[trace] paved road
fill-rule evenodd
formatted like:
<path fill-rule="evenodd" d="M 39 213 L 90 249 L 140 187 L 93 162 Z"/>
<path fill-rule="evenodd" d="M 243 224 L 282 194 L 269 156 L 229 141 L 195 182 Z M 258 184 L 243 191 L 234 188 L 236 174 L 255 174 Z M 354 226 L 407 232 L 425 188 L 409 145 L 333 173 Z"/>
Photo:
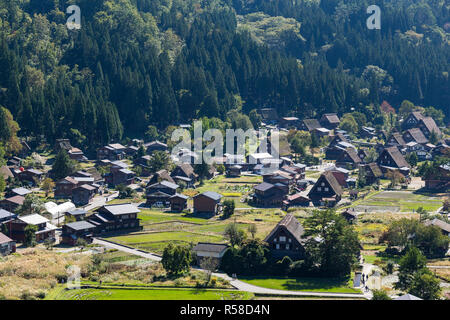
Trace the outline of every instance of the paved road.
<path fill-rule="evenodd" d="M 139 250 L 128 247 L 114 243 L 96 238 L 94 238 L 93 241 L 94 244 L 99 244 L 112 249 L 117 249 L 117 250 L 138 256 L 148 259 L 156 261 L 161 261 L 161 257 L 158 256 L 150 253 L 143 252 Z"/>
<path fill-rule="evenodd" d="M 293 296 L 313 296 L 318 297 L 341 298 L 363 298 L 366 297 L 362 294 L 329 293 L 325 292 L 306 292 L 269 289 L 256 286 L 237 280 L 233 279 L 226 274 L 220 273 L 213 273 L 213 276 L 219 277 L 229 281 L 231 285 L 240 291 L 243 291 L 261 294 Z M 148 259 L 156 261 L 161 261 L 161 257 L 155 255 L 150 253 L 146 253 L 141 251 L 118 244 L 96 238 L 95 237 L 93 243 L 102 245 L 108 248 L 116 249 L 120 251 L 136 255 Z M 196 270 L 205 272 L 205 270 L 198 268 L 192 268 Z"/>

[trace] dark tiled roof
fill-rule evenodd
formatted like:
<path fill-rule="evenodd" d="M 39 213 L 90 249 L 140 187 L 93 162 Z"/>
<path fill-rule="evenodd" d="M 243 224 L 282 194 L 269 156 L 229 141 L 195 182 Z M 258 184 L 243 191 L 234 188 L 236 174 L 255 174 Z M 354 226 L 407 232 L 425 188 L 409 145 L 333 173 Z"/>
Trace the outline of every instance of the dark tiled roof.
<path fill-rule="evenodd" d="M 18 195 L 16 196 L 15 196 L 5 199 L 6 201 L 14 203 L 20 205 L 22 205 L 25 199 L 25 197 Z"/>
<path fill-rule="evenodd" d="M 321 178 L 325 179 L 333 190 L 335 194 L 340 195 L 342 195 L 343 191 L 340 185 L 331 171 L 325 171 L 317 181 L 316 184 L 321 182 Z"/>
<path fill-rule="evenodd" d="M 391 148 L 386 148 L 385 150 L 390 156 L 396 164 L 396 165 L 398 168 L 407 167 L 409 168 L 410 166 L 405 159 L 398 149 L 397 147 L 389 147 Z"/>
<path fill-rule="evenodd" d="M 340 123 L 340 120 L 336 113 L 331 113 L 329 114 L 324 114 L 322 118 L 324 120 L 328 121 L 330 123 Z"/>
<path fill-rule="evenodd" d="M 401 134 L 398 132 L 394 132 L 388 140 L 391 140 L 393 138 L 396 142 L 398 144 L 402 146 L 406 145 L 406 143 L 403 138 Z"/>
<path fill-rule="evenodd" d="M 16 217 L 16 214 L 10 212 L 0 208 L 0 219 L 1 219 L 4 220 L 2 219 L 12 218 Z"/>
<path fill-rule="evenodd" d="M 220 253 L 227 249 L 228 249 L 228 245 L 224 244 L 208 243 L 199 242 L 193 249 L 195 251 L 202 251 L 207 252 Z"/>
<path fill-rule="evenodd" d="M 437 135 L 441 135 L 441 131 L 440 130 L 436 124 L 433 118 L 429 117 L 427 117 L 422 119 L 421 118 L 421 123 L 427 128 L 430 133 L 434 130 Z"/>
<path fill-rule="evenodd" d="M 450 233 L 450 224 L 443 221 L 439 219 L 436 218 L 430 221 L 425 222 L 426 225 L 430 225 L 439 227 L 440 229 L 445 231 L 448 233 Z"/>
<path fill-rule="evenodd" d="M 209 191 L 205 192 L 201 194 L 194 196 L 197 197 L 202 195 L 207 197 L 216 201 L 220 200 L 223 196 L 222 195 L 212 191 Z"/>
<path fill-rule="evenodd" d="M 13 178 L 14 176 L 10 169 L 8 168 L 10 167 L 5 166 L 1 166 L 0 169 L 0 176 L 2 176 L 5 180 L 9 178 Z"/>
<path fill-rule="evenodd" d="M 311 131 L 315 129 L 322 127 L 317 119 L 306 119 L 304 120 L 303 121 L 304 125 L 306 126 L 309 131 Z"/>
<path fill-rule="evenodd" d="M 118 215 L 134 213 L 139 213 L 140 211 L 137 207 L 131 204 L 119 204 L 115 205 L 106 205 L 102 208 L 105 210 L 109 212 L 114 215 Z"/>
<path fill-rule="evenodd" d="M 419 128 L 413 128 L 408 130 L 403 134 L 404 140 L 410 140 L 405 138 L 406 137 L 408 137 L 408 134 L 412 137 L 413 141 L 419 144 L 424 144 L 428 142 L 428 140 L 423 133 Z"/>
<path fill-rule="evenodd" d="M 183 171 L 186 176 L 196 175 L 192 166 L 188 163 L 182 163 L 184 164 L 180 164 L 177 168 L 179 168 Z"/>
<path fill-rule="evenodd" d="M 78 230 L 76 231 L 82 230 L 95 228 L 95 225 L 92 224 L 86 221 L 80 221 L 76 222 L 68 223 L 67 226 L 68 227 L 74 230 Z"/>
<path fill-rule="evenodd" d="M 9 243 L 9 242 L 13 242 L 14 241 L 2 233 L 0 233 L 0 244 Z"/>
<path fill-rule="evenodd" d="M 377 178 L 382 176 L 382 172 L 377 163 L 371 163 L 367 165 L 367 170 L 369 170 L 372 174 L 373 176 Z"/>
<path fill-rule="evenodd" d="M 264 241 L 268 242 L 270 239 L 275 233 L 279 228 L 283 228 L 289 232 L 298 242 L 301 242 L 301 238 L 304 233 L 304 229 L 303 227 L 297 219 L 291 214 L 287 214 L 277 225 L 265 239 Z"/>
<path fill-rule="evenodd" d="M 254 189 L 259 191 L 264 192 L 274 187 L 274 185 L 266 182 L 264 182 L 254 187 Z"/>

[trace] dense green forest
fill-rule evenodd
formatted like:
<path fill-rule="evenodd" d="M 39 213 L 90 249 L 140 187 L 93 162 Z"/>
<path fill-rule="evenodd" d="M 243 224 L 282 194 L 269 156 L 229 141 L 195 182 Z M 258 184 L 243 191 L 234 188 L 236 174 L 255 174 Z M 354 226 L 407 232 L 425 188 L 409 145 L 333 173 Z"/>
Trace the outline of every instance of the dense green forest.
<path fill-rule="evenodd" d="M 142 137 L 148 126 L 153 125 L 160 129 L 203 116 L 225 119 L 231 109 L 248 114 L 251 110 L 263 107 L 276 107 L 280 115 L 311 117 L 326 112 L 345 112 L 351 109 L 365 113 L 368 119 L 375 119 L 382 101 L 386 100 L 397 109 L 405 98 L 419 105 L 436 107 L 450 117 L 450 90 L 448 73 L 450 64 L 450 4 L 444 0 L 375 0 L 193 0 L 0 0 L 0 105 L 8 109 L 20 126 L 22 136 L 44 137 L 50 142 L 57 138 L 68 137 L 91 148 L 127 137 Z M 382 15 L 381 30 L 368 30 L 366 8 L 372 4 L 380 5 Z M 82 26 L 80 30 L 68 30 L 66 8 L 74 3 L 81 8 Z"/>

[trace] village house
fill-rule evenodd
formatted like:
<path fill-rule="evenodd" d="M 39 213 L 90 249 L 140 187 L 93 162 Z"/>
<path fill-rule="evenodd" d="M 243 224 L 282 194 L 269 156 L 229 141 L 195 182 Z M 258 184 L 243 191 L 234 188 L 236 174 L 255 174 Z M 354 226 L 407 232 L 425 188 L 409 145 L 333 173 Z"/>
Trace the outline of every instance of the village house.
<path fill-rule="evenodd" d="M 419 123 L 424 117 L 420 112 L 414 111 L 416 112 L 412 112 L 403 120 L 402 125 L 402 130 L 404 131 L 413 128 L 417 128 Z"/>
<path fill-rule="evenodd" d="M 96 210 L 94 214 L 89 217 L 88 222 L 96 226 L 96 233 L 100 233 L 124 230 L 131 230 L 129 229 L 137 230 L 141 229 L 140 225 L 140 221 L 137 217 L 137 215 L 140 211 L 137 207 L 131 204 L 117 204 L 115 205 L 106 205 Z"/>
<path fill-rule="evenodd" d="M 433 191 L 434 192 L 448 192 L 450 189 L 450 163 L 440 165 L 436 171 L 431 173 L 430 174 L 430 175 L 426 177 L 425 182 L 425 188 Z"/>
<path fill-rule="evenodd" d="M 97 190 L 96 187 L 86 184 L 80 185 L 82 186 L 77 187 L 72 190 L 72 199 L 73 203 L 77 206 L 81 206 L 88 205 L 94 197 Z"/>
<path fill-rule="evenodd" d="M 263 108 L 259 110 L 259 114 L 260 114 L 264 123 L 269 124 L 274 124 L 278 122 L 279 118 L 277 111 L 273 108 Z"/>
<path fill-rule="evenodd" d="M 125 153 L 126 147 L 120 144 L 116 143 L 117 144 L 111 144 L 102 147 L 97 150 L 97 159 L 100 160 L 107 160 L 105 159 L 112 161 L 121 160 L 125 157 Z"/>
<path fill-rule="evenodd" d="M 6 256 L 12 253 L 16 252 L 16 242 L 7 236 L 0 232 L 0 256 Z"/>
<path fill-rule="evenodd" d="M 217 214 L 222 211 L 222 207 L 221 200 L 223 196 L 215 192 L 209 191 L 197 195 L 193 197 L 194 207 L 194 213 L 210 213 Z"/>
<path fill-rule="evenodd" d="M 331 172 L 324 172 L 319 178 L 310 191 L 308 196 L 311 200 L 315 206 L 335 206 L 341 199 L 343 191 L 337 180 Z"/>
<path fill-rule="evenodd" d="M 306 238 L 303 238 L 304 232 L 304 228 L 296 218 L 291 214 L 287 214 L 276 226 L 264 240 L 269 246 L 271 254 L 275 258 L 281 259 L 286 256 L 290 257 L 293 261 L 303 259 L 306 252 L 304 246 Z"/>
<path fill-rule="evenodd" d="M 347 141 L 338 141 L 338 143 L 335 137 L 332 142 L 325 150 L 325 159 L 330 160 L 335 160 L 339 159 L 347 149 L 353 149 L 356 153 L 356 147 L 352 144 Z"/>
<path fill-rule="evenodd" d="M 398 149 L 397 147 L 390 147 L 383 150 L 380 154 L 377 160 L 377 163 L 381 169 L 384 175 L 388 170 L 400 170 L 400 172 L 406 176 L 409 175 L 410 166 L 407 162 L 404 157 Z"/>
<path fill-rule="evenodd" d="M 239 177 L 241 176 L 243 167 L 239 165 L 232 165 L 231 167 L 230 165 L 226 171 L 227 176 L 230 177 Z"/>
<path fill-rule="evenodd" d="M 11 168 L 18 168 L 22 166 L 23 161 L 24 160 L 19 157 L 15 156 L 9 159 L 8 160 L 6 165 Z"/>
<path fill-rule="evenodd" d="M 311 130 L 311 134 L 315 134 L 316 136 L 320 138 L 325 137 L 329 137 L 331 133 L 332 132 L 328 129 L 320 127 L 321 128 L 315 128 L 312 132 Z"/>
<path fill-rule="evenodd" d="M 180 177 L 189 179 L 189 184 L 192 185 L 197 181 L 198 176 L 194 171 L 193 167 L 188 163 L 184 163 L 179 165 L 171 172 L 171 177 L 176 181 L 177 178 Z"/>
<path fill-rule="evenodd" d="M 36 242 L 40 242 L 49 239 L 55 239 L 55 232 L 57 227 L 51 224 L 48 219 L 38 214 L 33 214 L 25 216 L 20 216 L 10 224 L 11 228 L 12 239 L 22 243 L 25 239 L 25 228 L 29 225 L 33 225 L 37 227 L 37 231 L 35 232 Z"/>
<path fill-rule="evenodd" d="M 56 154 L 63 150 L 67 152 L 72 149 L 72 146 L 69 139 L 56 139 L 55 144 L 53 149 Z"/>
<path fill-rule="evenodd" d="M 110 163 L 110 172 L 105 175 L 105 181 L 107 184 L 115 186 L 120 185 L 124 185 L 126 186 L 134 183 L 136 176 L 134 172 L 128 169 L 129 166 L 125 163 L 121 161 L 115 161 Z"/>
<path fill-rule="evenodd" d="M 181 212 L 187 208 L 187 200 L 190 198 L 187 196 L 182 194 L 176 193 L 169 198 L 171 211 L 174 212 Z"/>
<path fill-rule="evenodd" d="M 6 181 L 11 178 L 11 179 L 14 178 L 14 174 L 13 173 L 9 167 L 5 165 L 0 167 L 0 177 L 1 177 Z"/>
<path fill-rule="evenodd" d="M 433 226 L 438 227 L 441 231 L 443 235 L 450 237 L 450 224 L 442 220 L 435 218 L 432 220 L 428 220 L 424 222 L 425 225 L 430 226 L 430 225 Z"/>
<path fill-rule="evenodd" d="M 405 146 L 406 144 L 405 140 L 404 140 L 402 135 L 398 132 L 393 132 L 386 142 L 386 146 L 389 147 L 393 146 L 401 148 Z"/>
<path fill-rule="evenodd" d="M 359 132 L 359 137 L 365 139 L 371 139 L 377 137 L 377 133 L 376 129 L 372 127 L 362 126 L 360 131 Z"/>
<path fill-rule="evenodd" d="M 320 128 L 322 127 L 318 120 L 316 119 L 305 119 L 301 121 L 300 124 L 299 130 L 311 132 L 318 128 Z"/>
<path fill-rule="evenodd" d="M 423 133 L 420 128 L 414 128 L 406 130 L 403 134 L 403 139 L 406 143 L 413 142 L 417 143 L 418 144 L 424 144 L 428 143 L 428 140 Z"/>
<path fill-rule="evenodd" d="M 8 197 L 11 197 L 19 195 L 19 196 L 26 197 L 27 195 L 32 193 L 32 191 L 26 188 L 22 187 L 12 189 L 8 194 Z"/>
<path fill-rule="evenodd" d="M 361 160 L 354 148 L 345 148 L 347 149 L 343 150 L 339 157 L 336 160 L 336 166 L 346 168 L 354 169 L 358 167 L 358 166 L 361 162 Z"/>
<path fill-rule="evenodd" d="M 283 210 L 287 211 L 289 208 L 294 207 L 306 207 L 310 205 L 310 201 L 311 201 L 307 196 L 300 193 L 297 193 L 292 195 L 286 196 L 286 200 L 283 200 L 283 207 L 282 205 Z"/>
<path fill-rule="evenodd" d="M 287 129 L 291 129 L 291 128 L 295 129 L 299 127 L 299 118 L 295 117 L 282 117 L 280 121 L 280 126 Z"/>
<path fill-rule="evenodd" d="M 39 170 L 35 169 L 28 169 L 23 171 L 22 171 L 18 174 L 18 178 L 19 180 L 28 182 L 32 184 L 32 185 L 36 185 L 40 183 L 42 180 L 44 176 L 44 173 Z"/>
<path fill-rule="evenodd" d="M 253 165 L 258 164 L 263 164 L 261 163 L 265 160 L 269 160 L 273 159 L 273 156 L 270 154 L 266 152 L 262 152 L 264 153 L 253 153 L 248 155 L 248 163 Z"/>
<path fill-rule="evenodd" d="M 254 193 L 252 197 L 252 201 L 254 205 L 264 207 L 281 207 L 283 203 L 284 198 L 289 192 L 289 186 L 279 183 L 273 184 L 264 182 L 254 187 Z"/>
<path fill-rule="evenodd" d="M 74 210 L 67 211 L 65 214 L 65 216 L 75 220 L 76 221 L 81 221 L 85 219 L 87 215 L 87 211 L 83 209 L 72 209 Z"/>
<path fill-rule="evenodd" d="M 338 167 L 330 167 L 325 169 L 326 172 L 330 172 L 335 177 L 338 182 L 340 186 L 344 187 L 348 186 L 347 185 L 346 181 L 349 179 L 349 175 L 350 171 L 344 168 Z"/>
<path fill-rule="evenodd" d="M 91 243 L 94 234 L 96 229 L 95 225 L 86 221 L 78 221 L 76 222 L 68 223 L 62 227 L 61 242 L 65 244 L 74 246 L 77 245 L 78 239 L 84 239 L 87 243 Z"/>
<path fill-rule="evenodd" d="M 147 185 L 148 186 L 164 180 L 173 183 L 175 183 L 174 179 L 171 177 L 169 172 L 165 169 L 158 171 L 152 175 L 150 176 L 149 181 Z"/>
<path fill-rule="evenodd" d="M 359 150 L 358 148 L 357 154 L 361 161 L 361 163 L 366 163 L 367 158 L 369 155 L 369 150 L 365 148 L 360 148 Z"/>
<path fill-rule="evenodd" d="M 13 213 L 3 209 L 0 209 L 0 226 L 3 224 L 7 224 L 11 222 L 12 221 L 17 218 L 17 215 Z"/>
<path fill-rule="evenodd" d="M 17 196 L 10 197 L 0 201 L 0 208 L 10 212 L 15 212 L 19 206 L 21 206 L 25 200 L 25 197 L 17 195 Z"/>
<path fill-rule="evenodd" d="M 327 114 L 323 114 L 320 120 L 320 124 L 323 125 L 321 126 L 327 129 L 332 130 L 336 129 L 339 125 L 340 124 L 340 120 L 336 113 L 329 113 Z"/>
<path fill-rule="evenodd" d="M 67 177 L 63 179 L 57 182 L 56 182 L 55 186 L 54 197 L 58 199 L 59 198 L 71 198 L 72 196 L 72 192 L 78 185 L 78 181 L 71 177 Z"/>
<path fill-rule="evenodd" d="M 144 144 L 144 148 L 146 149 L 146 153 L 150 155 L 154 153 L 156 151 L 160 151 L 164 152 L 168 151 L 168 147 L 167 144 L 161 142 L 156 140 L 157 141 L 154 141 Z"/>
<path fill-rule="evenodd" d="M 215 260 L 218 265 L 219 265 L 222 258 L 225 253 L 229 248 L 228 244 L 210 243 L 200 242 L 193 248 L 193 252 L 194 252 L 197 259 L 197 265 L 200 265 L 201 261 L 206 258 L 211 258 Z"/>
<path fill-rule="evenodd" d="M 293 185 L 295 182 L 295 176 L 287 172 L 280 170 L 278 170 L 272 173 L 268 173 L 263 175 L 263 182 L 266 182 L 272 184 L 280 183 L 287 186 Z"/>
<path fill-rule="evenodd" d="M 150 165 L 150 162 L 152 158 L 153 157 L 149 155 L 145 155 L 135 160 L 135 164 L 139 167 L 141 168 L 141 176 L 150 176 L 152 172 L 152 169 Z"/>
<path fill-rule="evenodd" d="M 351 224 L 356 223 L 358 214 L 357 213 L 354 209 L 355 208 L 348 208 L 341 212 L 341 215 Z"/>
<path fill-rule="evenodd" d="M 450 155 L 450 146 L 445 143 L 441 143 L 443 142 L 439 143 L 438 144 L 431 152 L 433 156 L 441 156 Z"/>
<path fill-rule="evenodd" d="M 161 181 L 147 187 L 146 190 L 146 197 L 147 201 L 146 204 L 151 207 L 151 206 L 155 205 L 168 207 L 170 204 L 170 197 L 176 194 L 179 187 L 179 185 L 172 183 L 168 181 Z"/>
<path fill-rule="evenodd" d="M 442 132 L 436 124 L 433 118 L 429 117 L 424 117 L 419 121 L 418 126 L 425 136 L 429 139 L 433 131 L 434 131 L 436 135 L 438 138 L 442 136 Z"/>
<path fill-rule="evenodd" d="M 88 160 L 84 153 L 81 149 L 74 147 L 72 147 L 68 152 L 70 159 L 78 161 L 86 161 Z"/>
<path fill-rule="evenodd" d="M 361 167 L 360 166 L 360 170 L 364 170 L 364 177 L 366 181 L 366 183 L 370 185 L 375 183 L 379 181 L 382 178 L 383 174 L 377 163 L 370 163 Z"/>

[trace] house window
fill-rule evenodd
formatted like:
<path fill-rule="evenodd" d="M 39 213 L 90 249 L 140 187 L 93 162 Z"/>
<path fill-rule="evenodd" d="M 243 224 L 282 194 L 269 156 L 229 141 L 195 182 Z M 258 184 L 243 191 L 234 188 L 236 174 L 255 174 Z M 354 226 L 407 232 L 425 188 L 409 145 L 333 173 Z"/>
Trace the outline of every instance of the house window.
<path fill-rule="evenodd" d="M 285 242 L 286 241 L 286 237 L 285 236 L 281 236 L 279 237 L 280 241 L 281 242 Z"/>
<path fill-rule="evenodd" d="M 325 186 L 325 183 L 323 182 L 322 181 L 321 186 Z"/>
<path fill-rule="evenodd" d="M 327 192 L 329 191 L 329 188 L 327 187 L 326 186 L 324 190 Z"/>
<path fill-rule="evenodd" d="M 289 250 L 290 249 L 290 245 L 288 244 L 286 244 L 286 250 Z"/>
<path fill-rule="evenodd" d="M 278 244 L 276 244 L 276 249 L 279 250 L 280 249 L 280 245 Z"/>
<path fill-rule="evenodd" d="M 288 242 L 291 243 L 292 241 L 291 237 L 290 239 L 289 237 Z"/>
<path fill-rule="evenodd" d="M 322 190 L 321 187 L 318 187 L 317 190 L 318 191 L 320 192 Z"/>

